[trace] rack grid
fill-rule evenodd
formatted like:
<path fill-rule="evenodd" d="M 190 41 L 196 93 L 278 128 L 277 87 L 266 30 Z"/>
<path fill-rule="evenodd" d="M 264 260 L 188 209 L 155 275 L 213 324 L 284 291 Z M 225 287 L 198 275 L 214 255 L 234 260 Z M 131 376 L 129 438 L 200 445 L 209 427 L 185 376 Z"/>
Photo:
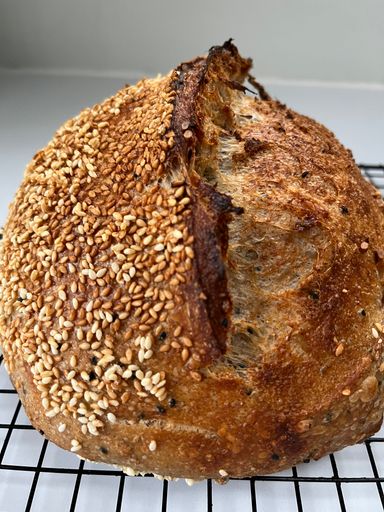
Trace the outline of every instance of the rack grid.
<path fill-rule="evenodd" d="M 0 512 L 39 511 L 45 509 L 57 512 L 89 510 L 107 512 L 121 511 L 198 512 L 239 511 L 243 512 L 282 511 L 314 512 L 323 510 L 349 512 L 365 510 L 372 512 L 384 510 L 384 430 L 360 444 L 322 458 L 277 474 L 231 481 L 222 486 L 208 480 L 189 487 L 182 481 L 174 482 L 160 481 L 150 477 L 129 477 L 113 467 L 87 462 L 57 447 L 41 436 L 33 429 L 26 416 L 4 368 L 3 358 L 0 354 Z M 384 164 L 359 164 L 363 175 L 384 194 Z"/>

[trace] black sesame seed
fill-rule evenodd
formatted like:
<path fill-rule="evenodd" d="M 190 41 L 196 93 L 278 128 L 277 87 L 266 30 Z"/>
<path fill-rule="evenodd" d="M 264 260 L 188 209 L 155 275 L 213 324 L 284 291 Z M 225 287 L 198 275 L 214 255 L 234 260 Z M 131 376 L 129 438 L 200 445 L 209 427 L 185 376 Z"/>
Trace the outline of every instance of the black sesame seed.
<path fill-rule="evenodd" d="M 304 178 L 308 176 L 309 175 L 309 171 L 304 171 L 301 175 L 302 178 Z"/>
<path fill-rule="evenodd" d="M 89 376 L 90 381 L 92 381 L 96 379 L 97 377 L 95 372 L 94 371 L 90 371 Z"/>
<path fill-rule="evenodd" d="M 359 311 L 358 309 L 358 314 L 364 317 L 366 316 L 366 311 L 364 309 L 360 309 Z"/>
<path fill-rule="evenodd" d="M 97 365 L 98 361 L 98 358 L 96 356 L 92 356 L 91 361 L 91 362 L 93 365 Z"/>
<path fill-rule="evenodd" d="M 170 398 L 168 402 L 169 406 L 170 407 L 172 408 L 176 406 L 176 400 L 174 398 Z"/>
<path fill-rule="evenodd" d="M 225 318 L 224 318 L 221 323 L 223 327 L 227 328 L 228 326 L 228 320 Z"/>
<path fill-rule="evenodd" d="M 255 332 L 253 328 L 249 326 L 247 329 L 247 332 L 250 334 L 254 334 Z"/>
<path fill-rule="evenodd" d="M 245 389 L 245 393 L 248 397 L 249 396 L 252 394 L 252 390 L 250 389 Z"/>
<path fill-rule="evenodd" d="M 343 204 L 340 208 L 341 213 L 346 215 L 347 214 L 349 213 L 349 209 L 345 206 Z"/>
<path fill-rule="evenodd" d="M 278 454 L 274 453 L 272 453 L 271 458 L 276 461 L 280 459 L 278 458 L 280 458 Z"/>
<path fill-rule="evenodd" d="M 4 239 L 3 238 L 3 234 L 1 232 L 0 234 L 0 240 Z"/>
<path fill-rule="evenodd" d="M 319 298 L 319 292 L 315 290 L 311 290 L 309 293 L 310 298 L 313 300 L 318 300 Z"/>
<path fill-rule="evenodd" d="M 259 272 L 261 271 L 261 267 L 260 266 L 256 266 L 255 269 L 258 273 Z"/>
<path fill-rule="evenodd" d="M 104 455 L 108 454 L 108 449 L 106 447 L 102 446 L 100 446 L 100 449 L 101 453 L 106 454 Z"/>
<path fill-rule="evenodd" d="M 164 331 L 160 333 L 159 338 L 160 341 L 164 341 L 166 339 L 167 335 L 168 334 Z"/>
<path fill-rule="evenodd" d="M 18 296 L 17 301 L 22 302 L 23 300 L 20 296 L 19 298 Z"/>
<path fill-rule="evenodd" d="M 156 407 L 157 411 L 161 414 L 163 414 L 167 411 L 166 410 L 163 406 L 159 405 Z"/>

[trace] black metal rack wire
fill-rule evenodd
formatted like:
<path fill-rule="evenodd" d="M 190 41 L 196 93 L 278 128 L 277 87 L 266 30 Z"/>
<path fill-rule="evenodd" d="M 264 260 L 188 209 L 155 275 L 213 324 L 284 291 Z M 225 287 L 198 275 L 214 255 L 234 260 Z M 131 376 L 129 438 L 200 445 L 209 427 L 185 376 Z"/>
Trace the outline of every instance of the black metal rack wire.
<path fill-rule="evenodd" d="M 78 504 L 79 494 L 84 477 L 89 476 L 109 477 L 117 480 L 115 502 L 110 509 L 119 512 L 124 509 L 124 502 L 126 498 L 124 491 L 127 479 L 141 477 L 128 477 L 120 471 L 112 468 L 108 469 L 89 469 L 84 461 L 80 460 L 77 467 L 57 467 L 53 465 L 45 465 L 44 460 L 50 443 L 45 439 L 42 444 L 36 465 L 3 463 L 5 456 L 10 447 L 13 434 L 18 431 L 34 430 L 31 425 L 18 422 L 21 404 L 16 395 L 16 390 L 9 388 L 0 388 L 0 411 L 3 405 L 2 401 L 6 396 L 15 395 L 15 406 L 12 417 L 8 422 L 0 423 L 0 440 L 3 436 L 3 441 L 0 452 L 0 491 L 3 479 L 2 475 L 5 471 L 29 473 L 33 475 L 24 508 L 19 510 L 32 511 L 35 496 L 41 479 L 41 475 L 48 474 L 73 475 L 75 479 L 69 502 L 69 512 L 79 511 Z M 332 476 L 310 476 L 300 475 L 295 467 L 291 469 L 291 474 L 260 476 L 243 480 L 248 486 L 249 509 L 253 512 L 259 511 L 258 492 L 259 487 L 262 482 L 289 483 L 294 487 L 294 507 L 289 509 L 302 512 L 313 509 L 304 505 L 302 497 L 302 486 L 308 483 L 315 484 L 331 484 L 335 487 L 337 494 L 337 510 L 344 512 L 349 511 L 345 497 L 345 490 L 347 485 L 365 485 L 370 484 L 376 487 L 377 499 L 375 508 L 368 508 L 362 504 L 360 510 L 364 509 L 369 511 L 384 510 L 384 495 L 383 491 L 384 477 L 380 475 L 373 447 L 381 444 L 384 448 L 384 437 L 374 436 L 363 442 L 372 476 L 353 476 L 349 477 L 340 475 L 335 455 L 330 453 L 329 458 Z M 360 168 L 364 176 L 371 182 L 384 194 L 384 165 L 377 164 L 360 164 Z M 209 512 L 216 512 L 212 480 L 207 480 L 205 484 L 205 504 L 202 510 Z M 147 508 L 152 510 L 168 511 L 168 501 L 169 490 L 173 482 L 162 481 L 160 508 Z M 0 512 L 16 512 L 11 506 L 1 502 L 2 496 L 0 492 Z M 128 510 L 136 510 L 135 504 L 130 502 Z M 0 354 L 0 370 L 3 366 L 3 356 Z M 274 510 L 289 510 L 282 504 L 280 508 Z M 230 510 L 241 510 L 234 506 L 230 506 Z M 52 510 L 57 510 L 56 505 L 52 504 Z"/>

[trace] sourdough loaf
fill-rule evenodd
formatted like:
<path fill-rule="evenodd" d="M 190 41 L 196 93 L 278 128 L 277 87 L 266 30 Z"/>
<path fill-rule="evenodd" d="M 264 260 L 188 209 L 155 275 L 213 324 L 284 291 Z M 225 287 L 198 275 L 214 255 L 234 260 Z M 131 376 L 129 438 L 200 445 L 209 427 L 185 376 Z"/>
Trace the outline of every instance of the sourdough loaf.
<path fill-rule="evenodd" d="M 183 64 L 167 75 L 122 88 L 117 94 L 65 123 L 45 148 L 34 156 L 13 202 L 4 229 L 0 260 L 0 335 L 6 366 L 32 424 L 54 443 L 85 458 L 126 467 L 129 475 L 137 471 L 192 479 L 241 477 L 274 472 L 365 439 L 381 426 L 383 407 L 383 203 L 377 191 L 363 179 L 350 154 L 325 127 L 272 99 L 250 75 L 251 60 L 242 58 L 231 41 L 211 49 L 208 55 Z"/>

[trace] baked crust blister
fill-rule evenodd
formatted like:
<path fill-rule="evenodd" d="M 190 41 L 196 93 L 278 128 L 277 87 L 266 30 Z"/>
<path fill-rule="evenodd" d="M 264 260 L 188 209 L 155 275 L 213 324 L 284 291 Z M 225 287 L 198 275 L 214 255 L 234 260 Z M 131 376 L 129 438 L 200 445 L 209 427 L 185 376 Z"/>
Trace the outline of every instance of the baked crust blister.
<path fill-rule="evenodd" d="M 12 204 L 4 230 L 1 257 L 0 334 L 6 365 L 32 424 L 55 443 L 87 459 L 124 466 L 129 473 L 147 472 L 191 479 L 241 477 L 276 471 L 362 440 L 380 427 L 383 407 L 382 376 L 383 215 L 380 194 L 362 178 L 350 154 L 325 127 L 272 99 L 249 74 L 251 62 L 240 57 L 234 45 L 229 42 L 161 77 L 143 81 L 86 110 L 59 128 L 51 142 L 33 158 Z"/>

